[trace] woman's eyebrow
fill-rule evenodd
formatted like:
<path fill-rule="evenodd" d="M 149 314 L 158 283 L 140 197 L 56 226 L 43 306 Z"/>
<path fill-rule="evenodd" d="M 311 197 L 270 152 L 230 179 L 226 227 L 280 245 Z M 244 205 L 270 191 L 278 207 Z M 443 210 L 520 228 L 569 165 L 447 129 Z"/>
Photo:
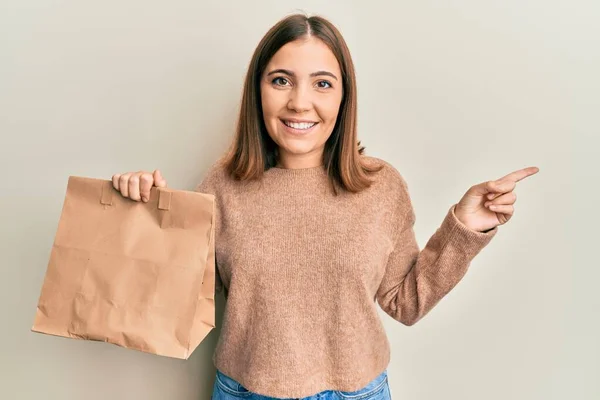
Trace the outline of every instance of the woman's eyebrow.
<path fill-rule="evenodd" d="M 289 70 L 283 69 L 275 69 L 267 74 L 267 76 L 277 73 L 283 73 L 288 75 L 292 77 L 296 76 L 294 72 Z M 332 73 L 327 71 L 321 70 L 322 71 L 317 71 L 310 74 L 311 75 L 308 76 L 313 77 L 321 75 L 325 75 L 330 76 L 336 80 L 338 80 L 338 78 Z"/>

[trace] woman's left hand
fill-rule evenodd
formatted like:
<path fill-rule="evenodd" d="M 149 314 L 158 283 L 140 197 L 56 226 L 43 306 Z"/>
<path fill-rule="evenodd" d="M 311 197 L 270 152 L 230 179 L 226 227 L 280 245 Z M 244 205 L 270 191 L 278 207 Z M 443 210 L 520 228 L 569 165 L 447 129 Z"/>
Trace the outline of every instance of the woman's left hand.
<path fill-rule="evenodd" d="M 516 200 L 516 195 L 514 191 L 517 182 L 531 175 L 536 174 L 540 169 L 536 167 L 530 167 L 515 171 L 495 181 L 487 181 L 471 187 L 455 207 L 455 215 L 463 224 L 473 230 L 483 232 L 494 228 L 507 222 L 511 218 L 514 213 L 514 204 Z"/>

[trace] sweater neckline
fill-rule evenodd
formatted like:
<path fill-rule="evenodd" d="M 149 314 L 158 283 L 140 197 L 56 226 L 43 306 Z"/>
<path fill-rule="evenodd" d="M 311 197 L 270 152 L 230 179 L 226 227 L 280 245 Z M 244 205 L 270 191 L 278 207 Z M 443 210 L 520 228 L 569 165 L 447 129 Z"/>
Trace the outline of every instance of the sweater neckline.
<path fill-rule="evenodd" d="M 326 172 L 324 165 L 317 166 L 304 168 L 286 168 L 274 166 L 265 171 L 275 176 L 279 176 L 283 177 L 288 176 L 312 176 L 321 175 Z"/>

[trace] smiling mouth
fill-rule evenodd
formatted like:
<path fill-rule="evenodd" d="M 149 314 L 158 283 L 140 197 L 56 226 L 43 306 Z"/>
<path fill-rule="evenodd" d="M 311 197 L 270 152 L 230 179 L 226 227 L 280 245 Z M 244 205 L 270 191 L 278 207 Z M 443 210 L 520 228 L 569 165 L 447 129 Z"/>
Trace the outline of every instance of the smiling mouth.
<path fill-rule="evenodd" d="M 299 123 L 287 121 L 282 119 L 279 120 L 287 127 L 298 131 L 308 130 L 312 128 L 319 123 L 317 122 L 303 122 Z"/>

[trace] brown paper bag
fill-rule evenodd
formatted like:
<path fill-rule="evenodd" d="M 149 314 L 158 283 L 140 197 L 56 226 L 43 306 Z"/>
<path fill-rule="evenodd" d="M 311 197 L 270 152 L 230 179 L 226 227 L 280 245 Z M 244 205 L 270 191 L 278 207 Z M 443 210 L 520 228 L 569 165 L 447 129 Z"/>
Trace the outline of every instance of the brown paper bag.
<path fill-rule="evenodd" d="M 31 331 L 72 338 L 108 342 L 119 346 L 165 356 L 186 359 L 215 326 L 215 242 L 214 195 L 195 192 L 152 187 L 149 201 L 145 203 L 125 198 L 113 188 L 112 181 L 90 178 L 70 176 L 68 182 L 65 199 Z"/>

